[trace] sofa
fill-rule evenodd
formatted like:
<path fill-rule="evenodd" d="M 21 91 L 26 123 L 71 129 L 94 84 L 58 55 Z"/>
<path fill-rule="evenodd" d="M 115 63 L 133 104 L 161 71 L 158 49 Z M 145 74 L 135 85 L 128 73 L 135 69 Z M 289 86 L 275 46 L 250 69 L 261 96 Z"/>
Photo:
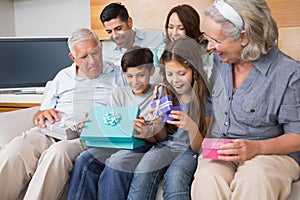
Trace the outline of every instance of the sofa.
<path fill-rule="evenodd" d="M 27 130 L 33 127 L 33 125 L 32 118 L 34 114 L 39 108 L 40 107 L 31 107 L 33 108 L 28 108 L 26 109 L 8 112 L 0 113 L 0 151 L 4 144 L 8 143 L 11 140 L 15 137 L 19 135 L 26 130 Z M 288 199 L 286 200 L 299 200 L 300 198 L 300 180 L 298 181 L 293 183 L 292 187 L 292 191 Z M 161 196 L 162 195 L 161 184 L 157 195 L 157 199 L 162 199 Z"/>
<path fill-rule="evenodd" d="M 28 108 L 26 109 L 8 112 L 0 113 L 0 151 L 3 146 L 15 137 L 19 135 L 23 132 L 33 127 L 33 121 L 32 121 L 34 113 L 40 108 L 38 107 L 31 107 L 33 108 Z M 292 190 L 290 195 L 287 200 L 300 200 L 300 179 L 292 184 Z M 162 79 L 159 75 L 158 70 L 155 70 L 155 75 L 151 78 L 150 82 L 152 83 L 156 83 L 161 82 Z M 159 189 L 157 195 L 157 200 L 161 200 L 162 198 L 162 181 L 159 186 Z M 49 81 L 45 87 L 45 91 L 46 93 L 51 83 L 51 81 Z M 211 69 L 207 68 L 205 68 L 205 70 L 209 76 Z"/>
<path fill-rule="evenodd" d="M 15 137 L 19 135 L 26 130 L 30 129 L 33 125 L 32 119 L 34 114 L 39 108 L 40 107 L 31 107 L 33 108 L 28 108 L 26 109 L 8 112 L 0 113 L 0 151 L 2 147 L 3 149 L 3 145 L 7 143 Z M 293 183 L 292 186 L 292 191 L 288 199 L 286 200 L 300 200 L 300 180 L 298 181 Z M 161 196 L 162 196 L 161 183 L 159 189 L 157 196 L 157 199 L 162 199 Z"/>

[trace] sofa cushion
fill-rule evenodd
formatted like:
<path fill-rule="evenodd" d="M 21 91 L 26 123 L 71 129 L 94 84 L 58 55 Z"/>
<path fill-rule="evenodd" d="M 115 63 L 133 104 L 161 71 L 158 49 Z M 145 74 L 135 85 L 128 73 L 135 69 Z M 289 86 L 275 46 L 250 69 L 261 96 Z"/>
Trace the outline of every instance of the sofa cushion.
<path fill-rule="evenodd" d="M 7 143 L 15 137 L 19 135 L 23 132 L 33 127 L 33 116 L 35 113 L 39 108 L 37 105 L 36 107 L 26 108 L 28 109 L 17 110 L 9 112 L 6 112 L 0 113 L 0 148 L 5 144 Z"/>

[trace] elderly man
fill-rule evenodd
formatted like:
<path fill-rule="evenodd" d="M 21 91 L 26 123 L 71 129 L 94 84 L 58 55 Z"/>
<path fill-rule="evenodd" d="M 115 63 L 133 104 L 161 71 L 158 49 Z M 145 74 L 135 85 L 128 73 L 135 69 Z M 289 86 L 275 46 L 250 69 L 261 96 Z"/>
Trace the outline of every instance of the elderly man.
<path fill-rule="evenodd" d="M 62 112 L 72 117 L 76 121 L 84 118 L 84 114 L 93 105 L 106 105 L 111 91 L 117 86 L 124 86 L 124 82 L 121 69 L 111 64 L 102 61 L 102 46 L 96 34 L 89 29 L 81 28 L 72 33 L 68 41 L 70 52 L 69 56 L 75 62 L 70 66 L 60 71 L 53 80 L 39 111 L 34 115 L 34 122 L 36 127 L 27 131 L 20 136 L 15 138 L 0 151 L 0 189 L 1 199 L 16 199 L 20 198 L 22 191 L 26 191 L 24 199 L 32 200 L 45 199 L 65 199 L 66 197 L 70 173 L 73 167 L 73 161 L 77 156 L 81 152 L 85 149 L 79 139 L 64 141 L 59 141 L 40 132 L 40 128 L 45 126 L 45 120 L 49 120 L 49 123 L 54 123 L 60 121 L 58 113 Z"/>

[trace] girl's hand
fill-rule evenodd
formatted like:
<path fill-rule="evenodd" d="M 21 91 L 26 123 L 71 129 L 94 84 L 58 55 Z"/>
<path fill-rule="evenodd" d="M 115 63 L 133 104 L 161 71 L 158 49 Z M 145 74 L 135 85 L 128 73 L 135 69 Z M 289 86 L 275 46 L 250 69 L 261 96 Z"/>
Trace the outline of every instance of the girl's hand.
<path fill-rule="evenodd" d="M 226 161 L 243 162 L 251 159 L 257 155 L 259 155 L 260 149 L 259 141 L 253 140 L 249 140 L 235 139 L 237 140 L 232 140 L 232 142 L 221 146 L 220 147 L 218 151 L 218 154 L 230 154 L 227 156 L 218 156 L 219 159 L 222 160 Z"/>
<path fill-rule="evenodd" d="M 191 119 L 189 115 L 181 111 L 173 110 L 172 110 L 169 116 L 170 117 L 174 119 L 175 120 L 168 120 L 167 123 L 172 124 L 177 126 L 177 127 L 189 132 L 194 130 L 198 130 L 198 127 L 196 123 Z"/>
<path fill-rule="evenodd" d="M 172 110 L 169 116 L 170 117 L 174 119 L 175 120 L 168 120 L 167 123 L 175 125 L 179 128 L 180 128 L 188 132 L 190 143 L 190 145 L 192 149 L 195 153 L 199 153 L 203 139 L 203 137 L 199 131 L 198 126 L 192 119 L 189 115 L 181 111 L 173 110 Z"/>
<path fill-rule="evenodd" d="M 158 88 L 162 86 L 165 86 L 164 83 L 158 83 L 158 84 L 154 86 L 153 94 L 152 101 L 153 103 L 158 97 Z"/>

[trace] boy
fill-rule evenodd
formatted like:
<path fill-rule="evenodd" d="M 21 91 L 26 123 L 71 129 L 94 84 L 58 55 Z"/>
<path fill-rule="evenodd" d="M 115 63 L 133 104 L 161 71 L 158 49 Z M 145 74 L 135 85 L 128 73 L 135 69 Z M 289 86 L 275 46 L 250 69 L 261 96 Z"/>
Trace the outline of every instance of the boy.
<path fill-rule="evenodd" d="M 147 138 L 143 138 L 147 141 L 146 145 L 132 150 L 125 150 L 105 148 L 91 148 L 84 152 L 76 159 L 71 177 L 71 181 L 68 195 L 68 199 L 97 199 L 97 192 L 99 187 L 99 199 L 127 199 L 127 192 L 115 192 L 111 192 L 112 187 L 118 188 L 125 187 L 124 191 L 128 191 L 129 189 L 130 183 L 123 183 L 122 180 L 118 181 L 118 173 L 126 173 L 131 177 L 136 166 L 144 153 L 150 149 L 152 145 L 156 140 L 154 136 Z M 153 54 L 150 49 L 135 46 L 128 49 L 123 56 L 121 62 L 121 66 L 125 76 L 128 86 L 115 89 L 112 93 L 109 104 L 111 106 L 139 106 L 141 110 L 140 120 L 136 119 L 134 128 L 138 131 L 142 132 L 142 128 L 147 126 L 144 119 L 147 118 L 147 113 L 151 102 L 153 90 L 153 85 L 149 84 L 150 78 L 154 73 Z M 100 178 L 101 171 L 104 171 L 101 177 Z"/>

